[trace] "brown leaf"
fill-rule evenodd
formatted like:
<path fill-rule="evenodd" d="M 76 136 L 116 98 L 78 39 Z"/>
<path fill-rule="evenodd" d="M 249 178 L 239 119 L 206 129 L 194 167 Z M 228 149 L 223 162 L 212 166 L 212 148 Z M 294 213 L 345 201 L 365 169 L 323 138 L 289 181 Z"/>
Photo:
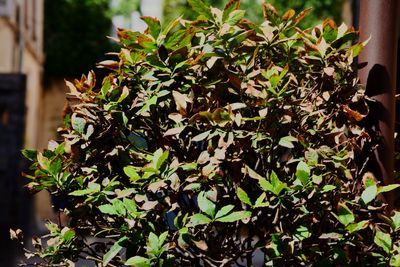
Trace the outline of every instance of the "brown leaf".
<path fill-rule="evenodd" d="M 69 89 L 70 91 L 69 95 L 70 94 L 74 96 L 80 96 L 81 94 L 77 89 L 74 84 L 69 81 L 65 80 L 66 85 Z"/>
<path fill-rule="evenodd" d="M 102 61 L 96 64 L 97 67 L 100 68 L 104 68 L 116 71 L 119 69 L 119 62 L 112 60 L 106 60 Z"/>
<path fill-rule="evenodd" d="M 229 0 L 227 4 L 225 6 L 224 10 L 228 10 L 229 9 L 234 5 L 234 7 L 235 8 L 232 8 L 236 10 L 240 8 L 240 1 L 238 0 Z"/>
<path fill-rule="evenodd" d="M 323 28 L 325 29 L 326 26 L 328 26 L 333 29 L 334 27 L 335 29 L 336 25 L 334 21 L 332 19 L 328 18 L 323 22 Z"/>
<path fill-rule="evenodd" d="M 277 16 L 278 16 L 278 14 L 276 10 L 271 4 L 267 3 L 263 3 L 262 8 L 263 6 L 263 14 L 265 19 L 269 19 L 269 18 L 271 14 Z"/>
<path fill-rule="evenodd" d="M 282 16 L 282 20 L 287 21 L 292 18 L 295 14 L 295 11 L 292 9 L 288 9 L 290 10 L 286 11 L 284 15 Z"/>
<path fill-rule="evenodd" d="M 188 64 L 192 65 L 196 65 L 199 61 L 205 54 L 206 53 L 199 53 L 201 54 L 197 55 L 195 59 L 191 60 L 188 61 Z"/>
<path fill-rule="evenodd" d="M 319 52 L 319 48 L 309 40 L 304 38 L 303 39 L 303 40 L 306 50 L 310 51 L 314 51 Z"/>
<path fill-rule="evenodd" d="M 344 105 L 343 108 L 344 111 L 349 118 L 354 120 L 356 121 L 360 121 L 367 116 L 360 113 L 357 111 L 351 109 L 348 105 Z"/>
<path fill-rule="evenodd" d="M 309 14 L 312 8 L 308 8 L 304 10 L 299 13 L 294 20 L 295 24 L 298 24 L 303 18 Z"/>
<path fill-rule="evenodd" d="M 247 84 L 247 88 L 245 92 L 246 93 L 253 96 L 258 97 L 261 95 L 261 92 L 249 84 Z"/>
<path fill-rule="evenodd" d="M 237 89 L 241 89 L 241 81 L 239 77 L 236 74 L 229 72 L 228 71 L 228 75 L 229 81 L 233 87 Z"/>
<path fill-rule="evenodd" d="M 203 240 L 197 241 L 193 240 L 193 242 L 196 246 L 198 248 L 204 251 L 208 250 L 208 246 L 206 242 Z"/>

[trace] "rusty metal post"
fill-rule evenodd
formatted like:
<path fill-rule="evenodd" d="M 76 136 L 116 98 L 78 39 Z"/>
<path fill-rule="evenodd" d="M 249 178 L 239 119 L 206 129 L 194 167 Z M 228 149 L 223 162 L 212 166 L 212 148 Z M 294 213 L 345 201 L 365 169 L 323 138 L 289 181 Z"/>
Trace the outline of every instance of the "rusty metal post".
<path fill-rule="evenodd" d="M 400 4 L 398 0 L 360 0 L 360 21 L 359 25 L 360 35 L 360 40 L 367 40 L 371 35 L 371 40 L 360 55 L 359 62 L 368 62 L 367 66 L 359 71 L 361 83 L 366 84 L 368 95 L 377 101 L 372 108 L 370 117 L 377 122 L 375 126 L 379 129 L 382 135 L 383 139 L 375 154 L 376 165 L 374 169 L 375 174 L 379 180 L 383 180 L 385 184 L 390 184 L 394 182 L 393 174 L 394 168 L 394 136 L 395 114 L 396 71 L 397 59 L 397 29 L 398 5 Z M 394 194 L 389 194 L 385 196 L 390 208 L 394 206 Z"/>

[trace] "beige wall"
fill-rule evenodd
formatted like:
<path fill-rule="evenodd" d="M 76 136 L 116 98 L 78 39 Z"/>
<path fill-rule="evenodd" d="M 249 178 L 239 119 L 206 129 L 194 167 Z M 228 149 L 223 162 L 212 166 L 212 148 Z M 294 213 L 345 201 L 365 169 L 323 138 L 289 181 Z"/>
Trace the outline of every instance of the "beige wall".
<path fill-rule="evenodd" d="M 42 100 L 43 106 L 42 115 L 42 122 L 38 139 L 39 140 L 38 147 L 43 148 L 47 146 L 49 140 L 56 140 L 57 130 L 58 127 L 62 126 L 62 112 L 66 101 L 65 96 L 67 89 L 63 79 L 52 79 L 47 84 L 45 93 Z M 44 225 L 43 222 L 50 219 L 50 220 L 57 221 L 56 215 L 51 207 L 50 197 L 47 191 L 42 191 L 36 195 L 35 200 L 34 207 L 36 215 L 36 225 L 39 227 Z"/>
<path fill-rule="evenodd" d="M 15 30 L 13 29 L 13 25 L 6 20 L 7 19 L 0 18 L 0 72 L 3 73 L 13 72 L 17 70 L 14 69 L 13 57 L 15 50 L 14 52 L 15 45 L 16 47 L 15 40 Z"/>

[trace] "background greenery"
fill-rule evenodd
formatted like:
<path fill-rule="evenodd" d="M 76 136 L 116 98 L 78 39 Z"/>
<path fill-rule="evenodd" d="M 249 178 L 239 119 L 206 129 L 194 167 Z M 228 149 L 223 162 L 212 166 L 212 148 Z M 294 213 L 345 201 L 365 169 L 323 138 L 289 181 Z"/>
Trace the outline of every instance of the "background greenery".
<path fill-rule="evenodd" d="M 112 43 L 106 39 L 111 29 L 111 14 L 109 10 L 109 0 L 60 0 L 56 1 L 52 0 L 45 0 L 44 44 L 44 48 L 46 56 L 45 67 L 45 73 L 46 77 L 53 76 L 66 77 L 75 77 L 88 72 L 88 70 L 95 68 L 95 64 L 104 54 L 112 49 Z"/>
<path fill-rule="evenodd" d="M 341 16 L 343 0 L 305 0 L 301 1 L 297 0 L 268 0 L 265 2 L 272 4 L 281 15 L 290 8 L 295 10 L 297 13 L 307 8 L 312 7 L 312 11 L 310 15 L 303 20 L 300 25 L 302 27 L 309 27 L 322 22 L 322 20 L 329 17 L 339 24 L 342 20 Z M 190 7 L 187 0 L 164 0 L 164 15 L 163 20 L 167 22 L 178 16 L 182 15 L 186 19 L 195 19 L 197 15 Z M 260 0 L 241 0 L 241 9 L 246 10 L 246 18 L 247 18 L 254 22 L 262 22 L 262 11 L 259 7 Z M 226 1 L 222 0 L 205 0 L 207 4 L 221 8 L 225 5 Z"/>
<path fill-rule="evenodd" d="M 106 38 L 110 33 L 112 26 L 111 18 L 113 14 L 129 17 L 131 12 L 135 10 L 140 11 L 140 0 L 119 0 L 111 10 L 109 0 L 45 0 L 45 22 L 44 29 L 45 33 L 44 46 L 46 56 L 45 67 L 45 77 L 53 76 L 64 77 L 77 77 L 91 69 L 95 69 L 95 62 L 99 62 L 106 51 L 115 50 L 112 43 Z M 341 22 L 341 7 L 344 0 L 307 0 L 303 1 L 291 0 L 286 1 L 278 0 L 269 0 L 268 2 L 274 5 L 280 14 L 284 12 L 291 7 L 298 13 L 308 7 L 314 8 L 311 14 L 300 23 L 303 28 L 320 23 L 322 18 L 330 17 L 337 22 Z M 164 0 L 163 20 L 166 22 L 182 14 L 186 19 L 194 19 L 196 15 L 186 0 Z M 262 11 L 259 7 L 258 0 L 242 0 L 240 7 L 246 11 L 246 18 L 250 19 L 255 22 L 262 22 Z M 220 0 L 207 0 L 206 3 L 222 8 L 226 1 Z"/>

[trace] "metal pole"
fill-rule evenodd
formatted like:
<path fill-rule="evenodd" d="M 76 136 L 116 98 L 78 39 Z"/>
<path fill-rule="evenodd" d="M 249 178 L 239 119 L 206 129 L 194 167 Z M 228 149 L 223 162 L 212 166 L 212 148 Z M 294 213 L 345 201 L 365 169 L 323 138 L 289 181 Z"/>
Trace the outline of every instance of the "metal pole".
<path fill-rule="evenodd" d="M 371 35 L 371 40 L 360 55 L 359 62 L 368 62 L 367 66 L 359 71 L 361 83 L 366 84 L 366 94 L 376 100 L 376 103 L 372 106 L 370 115 L 371 120 L 375 122 L 373 126 L 380 130 L 382 136 L 382 140 L 375 154 L 375 166 L 372 166 L 375 176 L 386 184 L 390 184 L 394 182 L 393 172 L 394 170 L 394 141 L 395 107 L 396 76 L 397 54 L 397 26 L 398 0 L 360 0 L 360 21 L 359 25 L 360 35 L 360 40 L 367 40 Z M 390 209 L 394 206 L 394 193 L 385 196 Z"/>

